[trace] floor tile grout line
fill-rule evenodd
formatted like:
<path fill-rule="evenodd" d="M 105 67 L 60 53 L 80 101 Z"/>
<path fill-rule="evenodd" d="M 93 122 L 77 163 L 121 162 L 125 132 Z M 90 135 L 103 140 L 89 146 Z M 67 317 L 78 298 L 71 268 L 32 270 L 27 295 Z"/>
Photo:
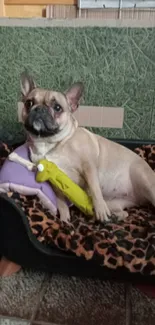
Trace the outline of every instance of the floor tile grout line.
<path fill-rule="evenodd" d="M 1 314 L 0 315 L 0 321 L 2 319 L 6 320 L 5 319 L 9 320 L 18 321 L 22 321 L 30 323 L 30 320 L 29 319 L 17 317 L 11 316 L 7 315 L 9 316 Z"/>
<path fill-rule="evenodd" d="M 126 284 L 125 285 L 125 313 L 126 317 L 125 321 L 125 325 L 132 325 L 132 311 L 131 296 L 131 285 L 132 284 L 128 283 Z"/>
<path fill-rule="evenodd" d="M 1 319 L 8 320 L 17 321 L 17 322 L 19 321 L 26 322 L 31 325 L 31 324 L 36 325 L 61 325 L 59 324 L 53 323 L 49 322 L 51 323 L 48 322 L 40 321 L 35 320 L 31 321 L 25 318 L 15 317 L 12 316 L 8 316 L 0 314 L 0 321 Z M 60 324 L 63 325 L 67 325 L 65 324 Z"/>
<path fill-rule="evenodd" d="M 50 322 L 38 321 L 33 321 L 32 325 L 60 325 L 60 324 L 52 323 L 51 322 L 49 323 Z M 65 324 L 61 324 L 62 325 L 67 325 Z"/>
<path fill-rule="evenodd" d="M 46 274 L 41 285 L 40 289 L 40 293 L 38 295 L 36 304 L 31 316 L 30 320 L 28 321 L 30 321 L 30 325 L 33 323 L 34 325 L 35 320 L 38 310 L 41 300 L 44 294 L 46 289 L 46 285 L 44 285 L 48 282 L 46 281 L 49 281 L 52 276 L 51 274 Z"/>

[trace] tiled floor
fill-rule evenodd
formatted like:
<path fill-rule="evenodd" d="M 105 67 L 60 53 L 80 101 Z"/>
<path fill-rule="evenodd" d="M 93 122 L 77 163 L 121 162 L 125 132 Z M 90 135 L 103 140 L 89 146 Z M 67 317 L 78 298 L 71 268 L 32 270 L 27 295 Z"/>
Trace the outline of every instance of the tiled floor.
<path fill-rule="evenodd" d="M 52 275 L 36 272 L 23 270 L 7 278 L 0 278 L 0 325 L 79 325 L 94 325 L 98 324 L 119 325 L 151 325 L 155 324 L 155 300 L 148 298 L 139 291 L 129 285 L 125 286 L 122 284 L 107 282 L 94 279 L 85 279 L 56 275 Z"/>

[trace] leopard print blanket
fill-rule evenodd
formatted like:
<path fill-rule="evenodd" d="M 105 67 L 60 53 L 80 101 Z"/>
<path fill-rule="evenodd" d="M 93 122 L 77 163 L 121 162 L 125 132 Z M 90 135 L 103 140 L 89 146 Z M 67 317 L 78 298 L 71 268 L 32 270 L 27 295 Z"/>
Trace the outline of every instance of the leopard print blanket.
<path fill-rule="evenodd" d="M 87 260 L 92 260 L 97 264 L 101 266 L 105 266 L 111 269 L 115 269 L 119 267 L 124 267 L 129 271 L 133 273 L 139 272 L 145 275 L 155 275 L 155 207 L 149 206 L 138 208 L 133 208 L 129 210 L 129 217 L 124 221 L 119 222 L 115 220 L 105 225 L 91 220 L 82 213 L 75 207 L 70 207 L 71 219 L 71 226 L 60 221 L 59 216 L 55 217 L 50 214 L 48 210 L 43 208 L 37 196 L 26 196 L 11 192 L 6 195 L 13 199 L 16 204 L 21 207 L 25 214 L 25 218 L 28 218 L 29 225 L 33 234 L 45 247 L 56 247 L 62 250 L 74 253 L 79 257 L 85 258 Z M 135 152 L 148 162 L 154 171 L 155 169 L 155 145 L 148 145 L 135 149 Z M 0 167 L 3 164 L 8 154 L 15 149 L 1 142 L 0 147 Z"/>

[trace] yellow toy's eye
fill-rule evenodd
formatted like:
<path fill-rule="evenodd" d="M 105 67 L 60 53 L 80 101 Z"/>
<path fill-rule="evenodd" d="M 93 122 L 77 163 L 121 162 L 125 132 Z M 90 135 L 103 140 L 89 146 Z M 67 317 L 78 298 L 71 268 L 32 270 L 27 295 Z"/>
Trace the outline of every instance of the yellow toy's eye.
<path fill-rule="evenodd" d="M 43 164 L 39 163 L 41 164 L 38 164 L 37 168 L 39 172 L 41 172 L 45 169 L 44 168 Z"/>

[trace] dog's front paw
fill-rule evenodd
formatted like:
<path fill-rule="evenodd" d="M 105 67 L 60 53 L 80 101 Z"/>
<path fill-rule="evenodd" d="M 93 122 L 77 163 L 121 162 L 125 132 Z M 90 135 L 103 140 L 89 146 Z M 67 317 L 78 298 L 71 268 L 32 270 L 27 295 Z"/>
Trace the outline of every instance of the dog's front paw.
<path fill-rule="evenodd" d="M 104 222 L 108 222 L 109 220 L 110 215 L 111 217 L 111 213 L 105 201 L 103 200 L 102 202 L 98 202 L 98 203 L 95 207 L 95 211 L 96 219 L 99 221 Z"/>

